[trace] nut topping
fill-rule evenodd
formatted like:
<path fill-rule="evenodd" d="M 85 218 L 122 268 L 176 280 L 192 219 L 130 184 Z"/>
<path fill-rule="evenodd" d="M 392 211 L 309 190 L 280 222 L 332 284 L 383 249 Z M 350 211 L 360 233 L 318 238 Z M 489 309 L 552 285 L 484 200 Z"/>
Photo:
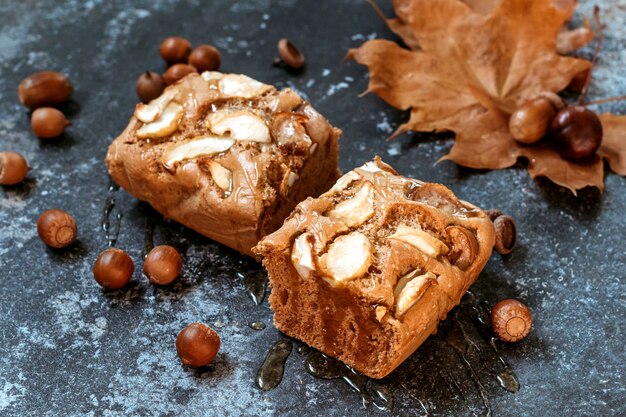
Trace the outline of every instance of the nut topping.
<path fill-rule="evenodd" d="M 136 135 L 139 138 L 158 138 L 168 136 L 177 130 L 179 122 L 182 116 L 182 106 L 174 102 L 170 102 L 165 108 L 162 115 L 153 122 L 145 124 L 137 130 Z"/>
<path fill-rule="evenodd" d="M 372 253 L 372 246 L 368 238 L 363 234 L 359 232 L 355 232 L 338 237 L 330 246 L 327 253 L 320 257 L 320 267 L 333 279 L 332 284 L 342 283 L 358 277 L 366 273 L 371 263 Z"/>
<path fill-rule="evenodd" d="M 422 298 L 428 288 L 433 284 L 437 285 L 436 276 L 430 272 L 419 276 L 420 270 L 415 270 L 400 278 L 394 292 L 395 300 L 395 313 L 396 317 L 400 317 L 404 314 Z"/>
<path fill-rule="evenodd" d="M 347 188 L 355 181 L 356 181 L 362 178 L 358 173 L 354 171 L 350 171 L 338 179 L 337 181 L 333 186 L 326 194 L 340 192 Z"/>
<path fill-rule="evenodd" d="M 154 121 L 161 116 L 167 106 L 177 94 L 177 90 L 171 88 L 167 90 L 157 98 L 153 100 L 148 104 L 141 103 L 137 105 L 134 114 L 137 119 L 144 123 L 149 123 Z"/>
<path fill-rule="evenodd" d="M 208 163 L 209 170 L 212 177 L 216 184 L 224 191 L 226 196 L 230 195 L 232 191 L 232 171 L 226 168 L 217 162 L 213 160 L 209 160 Z"/>
<path fill-rule="evenodd" d="M 223 111 L 208 114 L 207 123 L 213 133 L 220 135 L 228 135 L 228 137 L 235 140 L 252 141 L 263 143 L 267 143 L 271 142 L 269 130 L 266 124 L 260 117 L 253 113 L 248 111 L 237 111 L 233 112 Z"/>
<path fill-rule="evenodd" d="M 342 201 L 327 213 L 327 216 L 341 221 L 349 227 L 355 227 L 359 226 L 368 220 L 374 215 L 373 198 L 374 190 L 370 183 L 365 183 L 360 189 L 352 198 Z"/>
<path fill-rule="evenodd" d="M 291 260 L 297 272 L 302 278 L 307 279 L 310 277 L 311 272 L 315 270 L 313 259 L 311 240 L 314 238 L 308 233 L 303 233 L 295 239 L 291 254 Z"/>
<path fill-rule="evenodd" d="M 452 249 L 448 255 L 451 263 L 455 265 L 462 270 L 467 269 L 472 264 L 478 253 L 479 249 L 478 242 L 475 235 L 469 230 L 460 226 L 448 226 L 446 230 L 450 239 L 452 242 Z"/>
<path fill-rule="evenodd" d="M 202 73 L 202 77 L 207 81 L 218 80 L 218 86 L 222 96 L 225 98 L 237 97 L 244 98 L 250 98 L 257 97 L 272 89 L 272 86 L 260 82 L 244 75 L 238 74 L 224 74 L 214 71 L 207 71 Z"/>
<path fill-rule="evenodd" d="M 286 197 L 288 194 L 290 189 L 293 185 L 299 178 L 299 176 L 295 173 L 290 170 L 284 175 L 283 179 L 279 187 L 279 192 L 282 197 Z"/>
<path fill-rule="evenodd" d="M 165 151 L 161 158 L 161 161 L 167 170 L 172 170 L 175 163 L 184 160 L 194 158 L 201 155 L 210 155 L 220 153 L 229 149 L 236 142 L 232 139 L 210 136 L 201 136 L 185 142 L 176 143 Z"/>
<path fill-rule="evenodd" d="M 401 241 L 411 245 L 415 247 L 430 257 L 435 257 L 439 255 L 448 253 L 449 249 L 443 242 L 428 233 L 427 232 L 403 225 L 399 225 L 395 233 L 387 237 L 387 239 L 393 239 Z"/>

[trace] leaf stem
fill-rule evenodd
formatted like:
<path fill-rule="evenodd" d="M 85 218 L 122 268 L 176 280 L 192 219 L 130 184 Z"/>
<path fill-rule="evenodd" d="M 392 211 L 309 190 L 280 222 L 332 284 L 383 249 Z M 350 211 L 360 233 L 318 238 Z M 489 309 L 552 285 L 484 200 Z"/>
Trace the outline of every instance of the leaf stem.
<path fill-rule="evenodd" d="M 582 89 L 576 104 L 582 104 L 584 99 L 587 94 L 592 77 L 592 73 L 598 59 L 599 53 L 601 49 L 603 41 L 603 29 L 602 24 L 600 18 L 600 8 L 596 5 L 594 8 L 594 20 L 596 24 L 598 33 L 596 45 L 594 52 L 594 54 L 589 71 L 586 78 L 585 83 Z"/>
<path fill-rule="evenodd" d="M 587 106 L 603 104 L 611 102 L 620 101 L 626 101 L 626 95 L 622 96 L 609 98 L 598 100 L 596 100 L 580 104 L 586 107 Z"/>

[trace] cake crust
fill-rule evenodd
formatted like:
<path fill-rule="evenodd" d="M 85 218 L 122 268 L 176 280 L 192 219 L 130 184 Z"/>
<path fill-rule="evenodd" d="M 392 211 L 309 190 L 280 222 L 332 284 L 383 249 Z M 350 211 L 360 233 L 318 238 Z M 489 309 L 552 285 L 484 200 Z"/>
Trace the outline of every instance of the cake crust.
<path fill-rule="evenodd" d="M 423 182 L 400 176 L 388 165 L 377 159 L 344 175 L 330 190 L 316 199 L 310 198 L 300 203 L 278 231 L 266 237 L 254 248 L 254 252 L 263 257 L 263 264 L 268 271 L 272 290 L 269 301 L 274 311 L 274 321 L 277 328 L 288 335 L 301 340 L 327 354 L 341 360 L 367 376 L 381 378 L 389 374 L 420 346 L 437 328 L 438 323 L 456 305 L 477 277 L 491 255 L 495 238 L 493 224 L 480 209 L 459 199 L 443 185 Z"/>

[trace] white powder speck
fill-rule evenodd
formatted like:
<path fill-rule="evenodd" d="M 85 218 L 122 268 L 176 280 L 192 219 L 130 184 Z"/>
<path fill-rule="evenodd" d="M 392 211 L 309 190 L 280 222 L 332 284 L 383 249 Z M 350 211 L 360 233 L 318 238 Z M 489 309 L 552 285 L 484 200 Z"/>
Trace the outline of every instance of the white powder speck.
<path fill-rule="evenodd" d="M 324 68 L 322 72 L 322 76 L 327 77 L 329 74 L 330 76 L 331 70 L 326 68 Z"/>
<path fill-rule="evenodd" d="M 345 82 L 339 82 L 341 83 L 335 84 L 330 86 L 326 93 L 328 95 L 326 96 L 331 96 L 335 94 L 340 90 L 349 88 L 349 84 Z"/>

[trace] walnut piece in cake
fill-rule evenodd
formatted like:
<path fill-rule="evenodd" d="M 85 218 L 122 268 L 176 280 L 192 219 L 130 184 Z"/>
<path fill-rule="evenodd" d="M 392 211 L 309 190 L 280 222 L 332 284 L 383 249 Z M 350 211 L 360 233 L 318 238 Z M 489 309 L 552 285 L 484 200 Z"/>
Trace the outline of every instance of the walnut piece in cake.
<path fill-rule="evenodd" d="M 280 90 L 243 75 L 206 72 L 200 74 L 191 74 L 166 89 L 161 96 L 146 104 L 138 104 L 127 128 L 109 147 L 106 162 L 112 179 L 132 195 L 151 204 L 160 213 L 240 252 L 251 256 L 251 248 L 265 235 L 277 229 L 297 204 L 309 196 L 316 196 L 329 188 L 338 177 L 338 141 L 341 131 L 333 127 L 311 105 L 290 89 Z"/>
<path fill-rule="evenodd" d="M 331 189 L 316 199 L 310 198 L 300 203 L 278 231 L 266 237 L 254 248 L 254 252 L 263 257 L 263 263 L 268 271 L 272 291 L 269 299 L 277 328 L 288 335 L 301 340 L 327 354 L 341 360 L 367 376 L 380 379 L 390 373 L 422 344 L 428 336 L 436 331 L 437 325 L 460 300 L 482 270 L 492 252 L 495 238 L 493 223 L 479 208 L 458 199 L 446 186 L 400 177 L 392 168 L 378 158 L 342 176 Z"/>

